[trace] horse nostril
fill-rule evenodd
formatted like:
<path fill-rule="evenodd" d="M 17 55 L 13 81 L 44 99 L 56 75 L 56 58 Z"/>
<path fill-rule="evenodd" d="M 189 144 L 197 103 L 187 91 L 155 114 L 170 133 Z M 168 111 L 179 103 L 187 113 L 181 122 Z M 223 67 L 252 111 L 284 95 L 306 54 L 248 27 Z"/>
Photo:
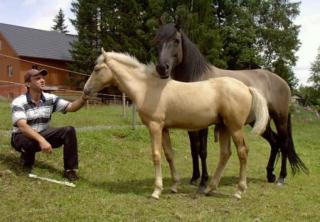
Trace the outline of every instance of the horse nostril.
<path fill-rule="evenodd" d="M 85 95 L 89 95 L 90 93 L 90 92 L 86 87 L 83 91 Z"/>
<path fill-rule="evenodd" d="M 162 65 L 157 65 L 156 68 L 157 72 L 161 75 L 165 74 L 165 67 Z"/>
<path fill-rule="evenodd" d="M 169 69 L 169 65 L 167 64 L 165 64 L 165 70 L 167 71 Z"/>

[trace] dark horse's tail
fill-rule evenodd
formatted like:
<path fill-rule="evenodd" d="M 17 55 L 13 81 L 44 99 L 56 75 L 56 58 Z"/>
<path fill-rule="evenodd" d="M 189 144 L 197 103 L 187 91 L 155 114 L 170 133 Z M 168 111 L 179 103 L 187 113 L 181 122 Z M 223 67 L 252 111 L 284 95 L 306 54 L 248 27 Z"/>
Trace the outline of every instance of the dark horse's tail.
<path fill-rule="evenodd" d="M 301 159 L 299 157 L 295 150 L 293 142 L 292 133 L 291 119 L 291 115 L 289 112 L 288 119 L 288 123 L 287 125 L 288 133 L 287 150 L 286 148 L 288 158 L 290 163 L 293 174 L 294 175 L 301 170 L 302 171 L 307 174 L 309 174 L 309 170 L 308 169 Z"/>

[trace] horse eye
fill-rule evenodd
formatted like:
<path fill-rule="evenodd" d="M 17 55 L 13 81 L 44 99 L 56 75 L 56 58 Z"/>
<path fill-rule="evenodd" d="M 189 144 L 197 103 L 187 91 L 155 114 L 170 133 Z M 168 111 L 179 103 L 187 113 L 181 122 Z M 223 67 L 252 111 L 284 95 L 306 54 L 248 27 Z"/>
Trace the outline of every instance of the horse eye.
<path fill-rule="evenodd" d="M 180 42 L 180 40 L 179 39 L 175 39 L 174 42 L 175 44 L 179 44 Z"/>

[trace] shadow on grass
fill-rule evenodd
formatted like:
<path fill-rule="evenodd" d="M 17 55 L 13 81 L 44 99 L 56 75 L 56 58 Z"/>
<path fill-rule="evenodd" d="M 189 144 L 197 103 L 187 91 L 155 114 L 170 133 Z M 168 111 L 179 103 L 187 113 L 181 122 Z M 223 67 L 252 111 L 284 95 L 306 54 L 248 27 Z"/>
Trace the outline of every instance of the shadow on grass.
<path fill-rule="evenodd" d="M 0 154 L 0 161 L 8 167 L 8 169 L 15 173 L 17 176 L 22 175 L 27 173 L 23 168 L 20 162 L 20 153 L 17 152 L 17 154 L 10 153 L 8 154 Z M 36 160 L 34 165 L 35 167 L 48 170 L 48 172 L 53 173 L 61 173 L 61 171 L 42 161 L 38 161 Z"/>
<path fill-rule="evenodd" d="M 80 175 L 80 179 L 78 182 L 79 185 L 86 184 L 91 187 L 106 191 L 110 193 L 119 194 L 134 194 L 149 197 L 153 190 L 154 178 L 134 179 L 128 180 L 122 176 L 119 179 L 98 181 L 90 177 L 87 178 Z M 12 152 L 7 154 L 0 154 L 0 159 L 1 163 L 18 176 L 27 174 L 22 167 L 20 163 L 19 153 Z M 203 195 L 198 193 L 198 187 L 193 185 L 189 185 L 190 178 L 181 178 L 179 187 L 178 191 L 178 195 L 186 195 L 193 199 Z M 235 187 L 238 181 L 238 177 L 232 176 L 228 176 L 226 177 L 222 177 L 219 186 L 220 187 L 230 186 Z M 36 159 L 35 167 L 44 169 L 53 174 L 60 174 L 61 171 L 50 165 L 42 161 L 37 161 Z M 170 187 L 172 183 L 171 178 L 165 177 L 163 181 L 164 186 L 163 195 L 171 194 Z M 265 179 L 257 178 L 247 178 L 249 183 L 257 184 L 266 183 Z M 230 198 L 231 194 L 222 194 L 219 190 L 211 196 L 218 198 Z M 101 179 L 106 179 L 102 177 Z"/>
<path fill-rule="evenodd" d="M 138 195 L 150 196 L 153 190 L 154 178 L 139 179 L 133 180 L 123 180 L 123 179 L 115 181 L 99 182 L 93 182 L 88 179 L 82 178 L 80 179 L 84 181 L 89 185 L 99 189 L 105 190 L 111 193 L 118 194 L 126 194 L 130 193 Z M 198 187 L 194 185 L 189 184 L 189 178 L 181 178 L 180 183 L 178 190 L 178 194 L 188 195 L 193 199 L 199 196 L 204 195 L 198 192 Z M 238 181 L 238 177 L 231 176 L 229 177 L 223 177 L 218 187 L 229 186 L 235 187 Z M 163 178 L 164 189 L 162 193 L 165 195 L 171 193 L 170 187 L 172 183 L 171 178 Z M 210 195 L 216 198 L 230 198 L 233 194 L 228 194 L 220 193 L 218 188 L 217 192 Z M 266 183 L 266 180 L 258 178 L 247 178 L 248 182 L 256 184 L 262 183 Z"/>

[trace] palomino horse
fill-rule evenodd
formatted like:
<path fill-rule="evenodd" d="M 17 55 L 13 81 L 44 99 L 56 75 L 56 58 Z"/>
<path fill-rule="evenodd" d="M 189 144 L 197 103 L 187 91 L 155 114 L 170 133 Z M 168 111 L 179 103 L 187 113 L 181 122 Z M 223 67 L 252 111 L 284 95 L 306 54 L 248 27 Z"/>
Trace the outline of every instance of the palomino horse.
<path fill-rule="evenodd" d="M 220 150 L 220 159 L 214 175 L 206 190 L 206 194 L 216 189 L 220 180 L 223 170 L 231 154 L 230 145 L 230 136 L 235 144 L 240 162 L 240 178 L 235 196 L 241 199 L 241 193 L 247 188 L 246 177 L 247 150 L 242 129 L 247 120 L 251 121 L 256 119 L 253 132 L 260 134 L 265 130 L 269 117 L 266 100 L 256 89 L 248 87 L 236 79 L 226 77 L 191 83 L 185 83 L 172 80 L 159 78 L 154 65 L 144 65 L 134 58 L 126 54 L 111 52 L 106 53 L 102 49 L 102 55 L 97 59 L 97 63 L 90 77 L 84 87 L 84 94 L 91 95 L 111 84 L 115 84 L 131 98 L 136 105 L 142 122 L 147 126 L 150 134 L 152 146 L 152 155 L 155 168 L 155 187 L 152 197 L 158 199 L 163 188 L 161 168 L 161 154 L 162 146 L 169 165 L 173 182 L 171 190 L 176 193 L 179 179 L 176 173 L 168 128 L 177 128 L 195 130 L 205 128 L 212 124 L 223 123 L 223 127 L 219 128 Z"/>
<path fill-rule="evenodd" d="M 213 78 L 226 76 L 238 79 L 248 86 L 254 87 L 260 91 L 267 100 L 270 117 L 274 122 L 277 130 L 277 134 L 271 130 L 270 122 L 262 135 L 269 143 L 271 147 L 271 151 L 267 167 L 267 178 L 269 182 L 274 182 L 276 178 L 273 173 L 275 160 L 280 147 L 282 155 L 281 169 L 278 184 L 282 185 L 287 174 L 286 163 L 288 157 L 293 173 L 301 169 L 308 174 L 308 170 L 295 151 L 292 137 L 290 116 L 289 111 L 290 89 L 285 81 L 275 74 L 268 71 L 259 69 L 253 70 L 245 70 L 233 71 L 220 69 L 207 63 L 207 62 L 196 46 L 180 29 L 177 24 L 169 23 L 161 26 L 157 31 L 155 39 L 158 49 L 158 59 L 157 70 L 161 78 L 166 78 L 170 75 L 175 80 L 186 82 L 191 82 L 205 80 L 209 78 Z M 194 185 L 200 176 L 198 155 L 200 156 L 202 164 L 202 176 L 200 184 L 200 189 L 204 186 L 208 178 L 206 163 L 207 151 L 207 128 L 196 132 L 189 132 L 193 162 L 193 175 L 190 182 Z"/>

